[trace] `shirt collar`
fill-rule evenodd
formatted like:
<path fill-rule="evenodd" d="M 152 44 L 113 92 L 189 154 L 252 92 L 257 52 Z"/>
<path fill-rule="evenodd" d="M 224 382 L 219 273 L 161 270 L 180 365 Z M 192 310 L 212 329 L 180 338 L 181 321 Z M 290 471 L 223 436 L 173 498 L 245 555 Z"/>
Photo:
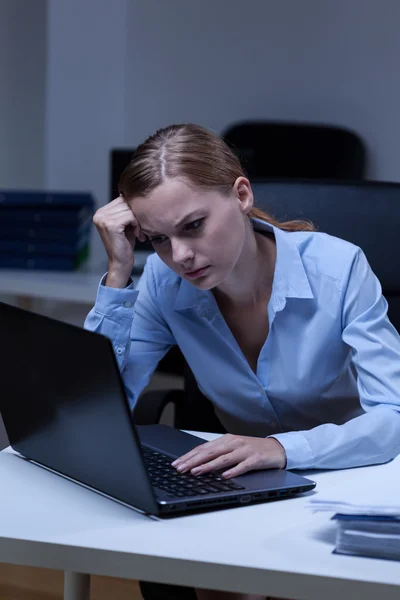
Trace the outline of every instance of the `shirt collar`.
<path fill-rule="evenodd" d="M 256 231 L 262 231 L 273 232 L 275 237 L 277 254 L 276 261 L 273 285 L 273 293 L 284 298 L 314 298 L 305 269 L 298 247 L 292 234 L 272 225 L 268 222 L 256 218 L 252 218 L 253 226 Z"/>
<path fill-rule="evenodd" d="M 274 305 L 275 310 L 281 310 L 284 306 L 287 298 L 314 298 L 300 254 L 297 245 L 289 232 L 284 231 L 263 220 L 256 218 L 252 218 L 253 228 L 257 231 L 273 232 L 276 240 L 277 256 L 271 297 Z M 187 281 L 182 279 L 175 303 L 175 310 L 182 310 L 194 307 L 203 309 L 210 299 L 215 300 L 210 291 L 199 290 Z"/>

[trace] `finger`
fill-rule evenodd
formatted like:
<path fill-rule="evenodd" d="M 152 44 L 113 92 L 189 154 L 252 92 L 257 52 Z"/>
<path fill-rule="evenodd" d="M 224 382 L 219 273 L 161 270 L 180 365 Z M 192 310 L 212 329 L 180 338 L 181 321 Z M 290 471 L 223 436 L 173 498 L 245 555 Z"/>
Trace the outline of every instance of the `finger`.
<path fill-rule="evenodd" d="M 145 242 L 146 240 L 146 235 L 141 231 L 140 226 L 136 226 L 134 229 L 134 234 L 137 239 L 141 242 Z"/>
<path fill-rule="evenodd" d="M 211 450 L 215 449 L 228 443 L 235 439 L 236 436 L 230 434 L 226 434 L 216 439 L 202 444 L 194 448 L 174 461 L 171 465 L 175 466 L 180 463 L 185 462 L 196 456 L 200 453 L 209 452 L 211 453 Z"/>
<path fill-rule="evenodd" d="M 136 223 L 135 218 L 132 212 L 124 207 L 117 207 L 110 211 L 105 206 L 96 212 L 93 218 L 95 225 L 105 229 L 110 228 L 119 228 L 127 225 Z"/>
<path fill-rule="evenodd" d="M 124 200 L 123 196 L 119 195 L 110 202 L 109 205 L 120 203 L 124 203 L 126 206 L 125 198 Z"/>
<path fill-rule="evenodd" d="M 121 195 L 110 202 L 109 202 L 102 208 L 106 209 L 111 210 L 118 208 L 127 208 L 130 210 L 128 205 L 125 200 Z"/>
<path fill-rule="evenodd" d="M 140 229 L 139 232 L 137 236 L 138 240 L 141 242 L 145 242 L 147 238 L 147 237 Z"/>
<path fill-rule="evenodd" d="M 175 467 L 182 473 L 183 469 L 187 470 L 200 464 L 208 462 L 216 457 L 229 451 L 234 447 L 230 438 L 230 436 L 224 436 L 216 440 L 205 443 L 186 454 L 180 457 L 171 464 Z"/>
<path fill-rule="evenodd" d="M 183 455 L 171 463 L 171 465 L 175 467 L 179 465 L 187 462 L 196 457 L 199 453 L 201 450 L 209 448 L 207 447 L 212 447 L 213 442 L 203 443 L 200 447 L 197 447 L 189 452 Z"/>
<path fill-rule="evenodd" d="M 127 205 L 122 206 L 116 206 L 107 216 L 107 221 L 109 224 L 114 223 L 119 227 L 124 227 L 126 236 L 131 243 L 136 238 L 142 242 L 146 241 L 146 236 L 141 230 L 139 222 L 134 214 Z"/>
<path fill-rule="evenodd" d="M 251 459 L 246 459 L 241 462 L 232 468 L 227 470 L 222 473 L 222 477 L 225 479 L 228 479 L 242 475 L 247 472 L 257 469 L 257 467 Z"/>
<path fill-rule="evenodd" d="M 239 450 L 235 450 L 237 451 L 230 452 L 218 457 L 211 461 L 202 464 L 190 470 L 193 475 L 202 475 L 214 471 L 223 470 L 227 469 L 233 465 L 236 465 L 245 459 L 243 455 Z"/>
<path fill-rule="evenodd" d="M 129 209 L 134 218 L 134 222 L 133 225 L 134 229 L 134 233 L 137 239 L 141 242 L 145 242 L 147 238 L 147 236 L 142 232 L 140 223 L 136 216 L 131 210 L 129 207 Z"/>

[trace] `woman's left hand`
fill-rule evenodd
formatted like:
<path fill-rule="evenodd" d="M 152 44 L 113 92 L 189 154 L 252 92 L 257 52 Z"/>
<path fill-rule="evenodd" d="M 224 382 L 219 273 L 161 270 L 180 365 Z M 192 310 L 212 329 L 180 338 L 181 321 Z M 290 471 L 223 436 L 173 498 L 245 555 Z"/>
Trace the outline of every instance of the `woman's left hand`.
<path fill-rule="evenodd" d="M 286 453 L 281 444 L 275 438 L 259 438 L 227 434 L 217 439 L 201 445 L 176 460 L 171 464 L 181 473 L 186 473 L 190 471 L 193 475 L 201 475 L 212 471 L 224 469 L 222 476 L 226 478 L 236 477 L 251 470 L 270 469 L 283 469 L 286 465 Z"/>

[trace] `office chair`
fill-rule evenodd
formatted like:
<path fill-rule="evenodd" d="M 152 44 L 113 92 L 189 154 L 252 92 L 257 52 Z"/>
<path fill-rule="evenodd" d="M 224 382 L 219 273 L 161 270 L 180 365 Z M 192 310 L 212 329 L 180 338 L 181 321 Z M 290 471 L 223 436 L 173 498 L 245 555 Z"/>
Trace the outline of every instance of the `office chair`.
<path fill-rule="evenodd" d="M 366 149 L 364 143 L 356 133 L 337 126 L 306 123 L 255 121 L 245 121 L 230 126 L 222 134 L 223 138 L 239 157 L 250 179 L 267 178 L 337 179 L 346 180 L 364 178 L 366 167 Z"/>
<path fill-rule="evenodd" d="M 252 186 L 256 205 L 279 220 L 310 219 L 320 231 L 340 237 L 361 247 L 380 281 L 389 306 L 388 314 L 394 326 L 400 331 L 400 183 L 386 183 L 367 181 L 354 182 L 291 180 L 256 181 Z M 211 403 L 199 390 L 192 372 L 185 362 L 184 369 L 184 390 L 148 392 L 140 396 L 133 413 L 136 424 L 150 424 L 158 422 L 166 405 L 172 403 L 175 409 L 174 426 L 181 429 L 226 433 L 216 416 Z M 144 600 L 162 600 L 175 597 L 184 600 L 193 600 L 194 589 L 140 582 Z"/>

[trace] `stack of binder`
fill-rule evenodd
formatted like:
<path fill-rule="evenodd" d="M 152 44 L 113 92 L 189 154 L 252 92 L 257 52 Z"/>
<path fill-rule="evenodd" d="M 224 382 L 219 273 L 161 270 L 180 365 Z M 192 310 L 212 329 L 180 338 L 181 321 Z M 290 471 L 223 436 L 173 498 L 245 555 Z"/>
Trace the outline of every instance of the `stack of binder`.
<path fill-rule="evenodd" d="M 89 256 L 91 226 L 94 212 L 94 198 L 88 193 L 20 191 L 0 190 L 0 268 L 21 269 L 56 270 L 68 271 L 78 268 Z"/>
<path fill-rule="evenodd" d="M 356 515 L 336 514 L 333 518 L 337 521 L 336 544 L 335 552 L 338 554 L 345 554 L 395 560 L 400 560 L 400 515 L 396 516 L 368 515 Z"/>
<path fill-rule="evenodd" d="M 317 494 L 308 502 L 308 507 L 316 511 L 325 511 L 333 513 L 332 519 L 336 524 L 336 540 L 335 553 L 379 558 L 383 559 L 400 560 L 400 456 L 392 462 L 366 469 L 352 469 L 353 478 L 346 481 L 343 485 L 324 493 Z M 367 471 L 369 477 L 364 477 Z"/>

